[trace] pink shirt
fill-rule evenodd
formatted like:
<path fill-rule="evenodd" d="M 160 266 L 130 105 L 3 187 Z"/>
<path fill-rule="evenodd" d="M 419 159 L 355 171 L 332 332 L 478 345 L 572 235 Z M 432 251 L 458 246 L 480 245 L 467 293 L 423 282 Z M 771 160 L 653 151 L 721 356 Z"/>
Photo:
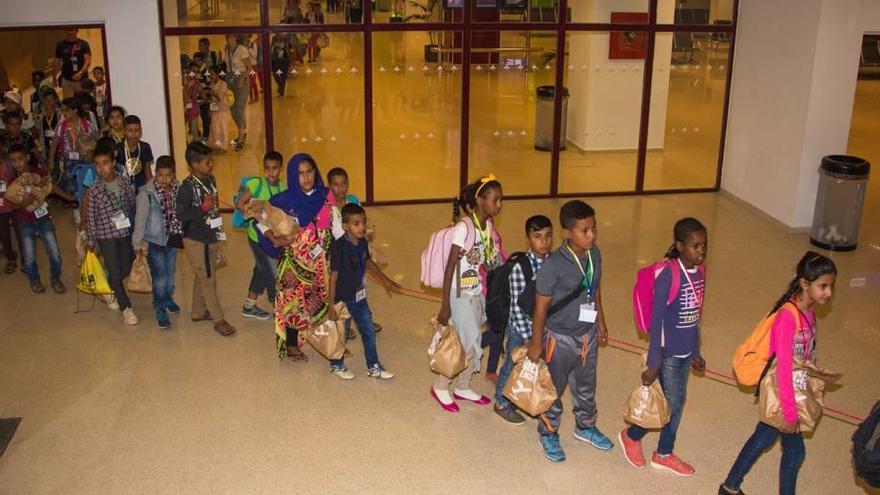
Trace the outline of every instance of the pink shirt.
<path fill-rule="evenodd" d="M 776 317 L 771 332 L 770 352 L 776 355 L 777 363 L 776 375 L 779 386 L 781 405 L 784 419 L 788 422 L 795 422 L 798 418 L 794 388 L 793 363 L 794 359 L 802 359 L 812 358 L 816 327 L 814 312 L 810 311 L 805 314 L 801 313 L 799 325 L 788 310 L 780 310 Z"/>

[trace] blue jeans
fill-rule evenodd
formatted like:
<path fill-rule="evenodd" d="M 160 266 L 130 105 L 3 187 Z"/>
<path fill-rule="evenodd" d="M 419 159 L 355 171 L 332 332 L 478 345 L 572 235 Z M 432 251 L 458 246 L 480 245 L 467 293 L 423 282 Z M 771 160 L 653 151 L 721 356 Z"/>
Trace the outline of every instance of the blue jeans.
<path fill-rule="evenodd" d="M 507 346 L 504 361 L 500 370 L 496 384 L 495 393 L 496 407 L 508 409 L 514 407 L 507 398 L 503 396 L 503 390 L 514 366 L 511 356 L 513 350 L 523 345 L 525 341 L 517 331 L 509 327 L 506 329 L 507 339 Z"/>
<path fill-rule="evenodd" d="M 274 304 L 275 294 L 275 275 L 277 264 L 274 258 L 264 252 L 261 248 L 258 242 L 248 239 L 254 257 L 255 263 L 249 286 L 249 292 L 259 295 L 265 291 L 270 302 Z"/>
<path fill-rule="evenodd" d="M 36 240 L 37 236 L 41 237 L 50 261 L 50 276 L 54 279 L 60 277 L 61 273 L 62 262 L 54 225 L 50 218 L 47 216 L 40 219 L 31 221 L 21 221 L 19 224 L 20 246 L 22 253 L 23 270 L 31 281 L 39 280 L 39 272 L 36 260 Z"/>
<path fill-rule="evenodd" d="M 166 246 L 160 246 L 152 243 L 148 243 L 148 250 L 147 259 L 152 280 L 153 308 L 158 311 L 165 308 L 168 303 L 171 302 L 175 287 L 174 282 L 177 248 Z"/>
<path fill-rule="evenodd" d="M 770 426 L 759 422 L 753 434 L 742 448 L 724 483 L 728 488 L 739 489 L 744 477 L 762 454 L 771 447 L 779 436 L 782 447 L 782 454 L 779 475 L 779 495 L 794 495 L 796 491 L 796 483 L 799 470 L 805 457 L 805 447 L 801 433 L 785 434 Z"/>
<path fill-rule="evenodd" d="M 663 357 L 661 365 L 659 379 L 670 409 L 670 420 L 661 430 L 657 453 L 663 455 L 670 455 L 673 451 L 677 433 L 682 414 L 687 392 L 687 387 L 691 358 Z M 637 425 L 632 425 L 628 430 L 628 437 L 639 442 L 645 435 L 647 430 Z"/>
<path fill-rule="evenodd" d="M 366 363 L 367 368 L 380 364 L 376 345 L 376 335 L 372 320 L 372 313 L 365 298 L 361 302 L 355 302 L 354 300 L 345 302 L 347 308 L 359 330 L 364 348 Z M 339 359 L 330 361 L 331 366 L 340 366 L 344 365 L 344 359 Z"/>

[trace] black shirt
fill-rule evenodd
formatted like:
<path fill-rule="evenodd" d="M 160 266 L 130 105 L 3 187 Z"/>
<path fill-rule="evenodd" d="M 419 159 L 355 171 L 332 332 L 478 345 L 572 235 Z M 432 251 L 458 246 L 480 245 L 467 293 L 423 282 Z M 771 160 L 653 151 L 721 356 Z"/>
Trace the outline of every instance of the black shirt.
<path fill-rule="evenodd" d="M 350 242 L 347 234 L 332 242 L 330 250 L 330 271 L 338 273 L 335 296 L 335 301 L 351 302 L 355 301 L 357 291 L 364 287 L 364 282 L 366 266 L 366 262 L 370 257 L 367 240 L 362 238 L 357 245 Z"/>
<path fill-rule="evenodd" d="M 212 244 L 218 242 L 217 230 L 212 228 L 209 223 L 210 215 L 202 210 L 200 206 L 206 194 L 206 187 L 208 194 L 214 193 L 214 201 L 218 201 L 216 194 L 216 183 L 212 175 L 207 176 L 199 180 L 204 187 L 199 186 L 197 182 L 191 174 L 182 182 L 178 192 L 175 213 L 182 226 L 184 237 L 206 244 Z"/>
<path fill-rule="evenodd" d="M 58 42 L 55 52 L 55 57 L 62 60 L 61 74 L 64 79 L 71 80 L 74 74 L 82 69 L 85 63 L 85 55 L 90 55 L 91 53 L 89 44 L 80 38 L 73 41 L 66 40 L 66 39 Z"/>
<path fill-rule="evenodd" d="M 145 169 L 154 159 L 150 145 L 140 140 L 138 145 L 129 150 L 128 156 L 126 156 L 126 143 L 124 139 L 117 144 L 117 163 L 124 168 L 128 158 L 139 158 L 141 162 L 141 171 L 133 177 L 133 182 L 136 192 L 145 185 L 146 181 Z"/>

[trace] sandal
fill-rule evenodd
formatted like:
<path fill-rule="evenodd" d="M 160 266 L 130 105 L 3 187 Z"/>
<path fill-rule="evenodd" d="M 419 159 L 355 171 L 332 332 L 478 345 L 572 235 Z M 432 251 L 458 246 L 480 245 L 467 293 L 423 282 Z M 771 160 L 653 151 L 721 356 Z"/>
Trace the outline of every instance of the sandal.
<path fill-rule="evenodd" d="M 4 270 L 6 274 L 10 274 L 14 273 L 17 267 L 17 265 L 16 261 L 12 260 L 8 260 L 5 267 L 5 270 Z"/>
<path fill-rule="evenodd" d="M 224 320 L 222 320 L 215 322 L 214 327 L 215 331 L 222 336 L 229 336 L 235 333 L 237 331 L 234 327 Z"/>
<path fill-rule="evenodd" d="M 191 315 L 191 320 L 194 322 L 207 321 L 213 319 L 208 311 L 204 312 L 201 316 Z"/>
<path fill-rule="evenodd" d="M 295 362 L 309 362 L 308 356 L 303 353 L 298 347 L 287 346 L 286 351 L 288 358 Z"/>

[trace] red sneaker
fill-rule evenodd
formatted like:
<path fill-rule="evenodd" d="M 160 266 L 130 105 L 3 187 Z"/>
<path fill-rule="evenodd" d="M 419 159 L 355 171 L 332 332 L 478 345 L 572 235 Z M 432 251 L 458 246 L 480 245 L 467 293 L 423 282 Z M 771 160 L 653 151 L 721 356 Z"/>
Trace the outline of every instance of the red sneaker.
<path fill-rule="evenodd" d="M 619 432 L 618 437 L 625 459 L 633 466 L 638 469 L 642 469 L 646 463 L 642 449 L 641 442 L 629 438 L 627 433 L 629 427 L 626 427 Z"/>
<path fill-rule="evenodd" d="M 689 477 L 693 475 L 695 471 L 693 467 L 683 461 L 673 454 L 669 454 L 667 457 L 662 457 L 656 452 L 654 452 L 651 461 L 651 466 L 656 469 L 668 471 L 680 476 Z"/>

